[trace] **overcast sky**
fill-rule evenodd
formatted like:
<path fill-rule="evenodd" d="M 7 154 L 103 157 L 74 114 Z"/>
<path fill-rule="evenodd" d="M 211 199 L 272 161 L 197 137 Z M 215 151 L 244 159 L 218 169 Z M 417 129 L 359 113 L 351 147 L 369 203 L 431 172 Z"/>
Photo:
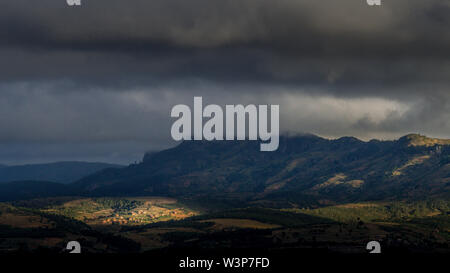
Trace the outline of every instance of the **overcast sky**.
<path fill-rule="evenodd" d="M 129 163 L 140 159 L 145 151 L 163 149 L 174 145 L 170 136 L 172 106 L 180 103 L 192 105 L 194 96 L 203 96 L 205 104 L 279 104 L 281 132 L 299 133 L 306 132 L 332 138 L 351 135 L 366 140 L 373 138 L 391 139 L 413 132 L 450 139 L 450 0 L 382 0 L 382 7 L 370 7 L 362 0 L 82 0 L 82 7 L 68 7 L 65 0 L 42 0 L 32 4 L 27 0 L 1 0 L 0 16 L 0 164 L 15 164 L 64 160 L 81 160 Z"/>

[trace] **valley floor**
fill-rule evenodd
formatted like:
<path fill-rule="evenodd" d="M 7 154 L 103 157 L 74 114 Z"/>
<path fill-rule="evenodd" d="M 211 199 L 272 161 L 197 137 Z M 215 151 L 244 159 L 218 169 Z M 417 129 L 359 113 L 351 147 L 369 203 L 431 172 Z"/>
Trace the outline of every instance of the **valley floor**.
<path fill-rule="evenodd" d="M 321 250 L 334 253 L 367 253 L 366 244 L 370 241 L 379 241 L 384 253 L 450 253 L 450 202 L 444 201 L 352 203 L 318 208 L 300 208 L 295 206 L 283 209 L 252 207 L 231 208 L 209 211 L 190 202 L 162 197 L 84 198 L 74 197 L 62 197 L 19 201 L 8 203 L 0 203 L 0 253 L 64 253 L 68 241 L 79 241 L 84 252 L 93 253 L 111 253 L 124 252 L 129 253 L 155 251 L 162 249 L 239 249 L 248 248 Z"/>

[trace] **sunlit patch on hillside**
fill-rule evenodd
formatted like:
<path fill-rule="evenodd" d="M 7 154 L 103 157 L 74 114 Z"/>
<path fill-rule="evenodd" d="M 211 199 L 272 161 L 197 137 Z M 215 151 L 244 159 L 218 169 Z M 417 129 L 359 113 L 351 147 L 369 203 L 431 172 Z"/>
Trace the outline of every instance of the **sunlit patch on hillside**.
<path fill-rule="evenodd" d="M 342 173 L 338 173 L 333 177 L 329 179 L 323 183 L 316 185 L 311 189 L 314 190 L 320 190 L 325 188 L 334 187 L 340 185 L 351 186 L 349 187 L 355 188 L 359 188 L 364 184 L 364 180 L 347 180 L 347 176 L 346 175 Z"/>
<path fill-rule="evenodd" d="M 398 168 L 397 168 L 392 172 L 392 176 L 397 176 L 402 175 L 404 170 L 405 170 L 409 167 L 416 165 L 423 164 L 426 160 L 430 159 L 430 155 L 424 155 L 422 156 L 418 156 L 413 158 L 406 163 L 402 166 Z"/>

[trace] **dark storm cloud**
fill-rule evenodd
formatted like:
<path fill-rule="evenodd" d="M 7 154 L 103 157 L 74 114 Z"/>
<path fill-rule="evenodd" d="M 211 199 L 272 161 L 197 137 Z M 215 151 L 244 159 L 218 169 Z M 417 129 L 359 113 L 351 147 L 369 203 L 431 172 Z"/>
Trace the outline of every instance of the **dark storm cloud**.
<path fill-rule="evenodd" d="M 20 158 L 13 158 L 14 150 L 23 157 L 38 158 L 37 153 L 58 158 L 70 157 L 55 151 L 67 144 L 68 153 L 80 158 L 85 150 L 87 157 L 98 161 L 102 153 L 107 160 L 119 162 L 112 154 L 120 154 L 122 158 L 133 158 L 138 150 L 158 149 L 170 145 L 170 108 L 177 103 L 191 104 L 193 95 L 202 95 L 207 103 L 280 104 L 282 131 L 310 132 L 332 137 L 353 135 L 367 139 L 374 137 L 391 138 L 410 132 L 417 132 L 439 137 L 450 136 L 450 0 L 382 0 L 382 7 L 369 7 L 364 0 L 151 0 L 82 0 L 82 7 L 68 7 L 65 0 L 44 0 L 31 4 L 29 0 L 2 0 L 0 16 L 0 146 L 7 147 L 38 145 L 27 154 L 23 150 L 7 149 L 9 154 L 0 154 L 0 161 L 20 162 Z M 124 155 L 124 143 L 130 143 L 130 152 Z M 49 154 L 44 153 L 43 143 L 52 147 Z M 99 143 L 103 143 L 102 149 L 91 149 Z"/>
<path fill-rule="evenodd" d="M 449 1 L 435 0 L 430 1 L 410 0 L 383 1 L 382 8 L 369 7 L 364 0 L 322 1 L 262 0 L 233 1 L 185 0 L 128 1 L 120 0 L 85 0 L 82 7 L 69 8 L 64 1 L 44 0 L 31 7 L 27 0 L 7 1 L 0 12 L 0 41 L 2 59 L 7 60 L 11 67 L 4 67 L 1 72 L 3 80 L 39 76 L 51 78 L 65 77 L 80 80 L 91 80 L 91 84 L 116 80 L 148 84 L 155 81 L 184 77 L 200 77 L 222 82 L 235 81 L 269 81 L 295 84 L 300 83 L 382 84 L 424 80 L 447 82 L 450 68 L 450 31 L 450 6 Z"/>

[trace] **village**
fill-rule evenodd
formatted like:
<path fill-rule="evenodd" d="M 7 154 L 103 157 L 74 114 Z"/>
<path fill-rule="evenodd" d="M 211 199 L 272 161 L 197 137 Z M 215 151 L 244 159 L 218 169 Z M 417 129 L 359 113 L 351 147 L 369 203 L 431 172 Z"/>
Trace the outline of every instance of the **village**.
<path fill-rule="evenodd" d="M 186 212 L 181 209 L 169 209 L 153 206 L 150 208 L 146 208 L 124 213 L 115 213 L 110 216 L 105 216 L 100 218 L 103 225 L 139 225 L 151 223 L 163 220 L 177 220 L 192 216 L 194 216 L 194 212 Z"/>

